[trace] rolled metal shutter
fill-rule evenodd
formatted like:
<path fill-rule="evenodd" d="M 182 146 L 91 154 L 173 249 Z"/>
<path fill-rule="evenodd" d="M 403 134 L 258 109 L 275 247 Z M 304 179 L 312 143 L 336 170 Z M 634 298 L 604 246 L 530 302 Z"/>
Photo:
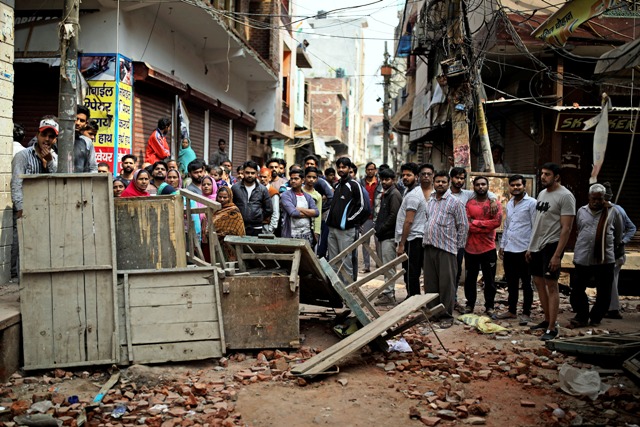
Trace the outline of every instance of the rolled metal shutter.
<path fill-rule="evenodd" d="M 144 158 L 147 142 L 151 134 L 157 127 L 157 123 L 160 118 L 167 117 L 172 117 L 174 95 L 156 88 L 152 88 L 142 84 L 136 84 L 134 88 L 134 114 L 132 154 L 136 155 L 138 159 L 138 167 L 144 163 Z M 171 147 L 171 133 L 166 136 Z M 172 153 L 172 158 L 177 158 L 177 153 Z"/>

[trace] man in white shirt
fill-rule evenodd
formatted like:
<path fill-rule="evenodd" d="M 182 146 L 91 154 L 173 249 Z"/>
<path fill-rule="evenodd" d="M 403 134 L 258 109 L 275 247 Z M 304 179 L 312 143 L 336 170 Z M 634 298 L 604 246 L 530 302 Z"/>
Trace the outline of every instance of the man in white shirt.
<path fill-rule="evenodd" d="M 529 245 L 536 214 L 536 200 L 528 195 L 525 189 L 526 179 L 520 175 L 513 175 L 508 178 L 511 197 L 506 208 L 506 218 L 503 225 L 503 231 L 498 255 L 503 262 L 509 295 L 508 300 L 509 310 L 497 315 L 497 319 L 509 319 L 517 317 L 517 309 L 520 281 L 522 281 L 523 297 L 523 307 L 520 322 L 521 326 L 527 325 L 531 320 L 530 316 L 533 299 L 533 290 L 529 266 L 526 261 L 525 255 Z"/>

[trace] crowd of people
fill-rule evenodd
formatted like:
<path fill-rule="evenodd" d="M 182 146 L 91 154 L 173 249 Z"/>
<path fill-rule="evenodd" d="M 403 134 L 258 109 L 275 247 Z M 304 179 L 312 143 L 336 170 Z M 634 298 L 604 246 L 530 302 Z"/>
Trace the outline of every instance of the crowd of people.
<path fill-rule="evenodd" d="M 177 160 L 171 158 L 166 136 L 171 126 L 170 119 L 162 119 L 149 139 L 145 160 L 155 160 L 136 170 L 138 159 L 132 153 L 122 157 L 120 174 L 113 180 L 113 196 L 119 198 L 174 194 L 183 188 L 220 203 L 221 207 L 210 220 L 200 214 L 198 235 L 205 242 L 207 224 L 212 223 L 221 239 L 228 235 L 251 236 L 270 234 L 280 237 L 306 240 L 320 258 L 334 259 L 368 230 L 375 230 L 374 248 L 384 264 L 406 254 L 403 265 L 407 299 L 423 292 L 439 294 L 432 306 L 442 303 L 445 309 L 438 319 L 444 328 L 452 325 L 455 311 L 466 314 L 476 311 L 478 274 L 482 271 L 485 316 L 500 319 L 519 318 L 520 324 L 542 331 L 541 339 L 550 340 L 558 336 L 559 291 L 558 282 L 563 255 L 575 222 L 577 238 L 574 250 L 575 278 L 572 282 L 571 304 L 575 313 L 570 326 L 576 328 L 599 324 L 603 317 L 620 318 L 617 278 L 624 259 L 624 247 L 637 231 L 622 207 L 611 203 L 612 190 L 608 183 L 590 185 L 588 204 L 576 210 L 576 199 L 561 183 L 561 166 L 546 162 L 540 169 L 541 191 L 536 199 L 526 192 L 526 177 L 516 174 L 508 177 L 510 197 L 504 213 L 497 196 L 491 192 L 489 177 L 474 176 L 472 190 L 464 189 L 468 174 L 464 168 L 454 167 L 447 171 L 436 171 L 432 164 L 402 163 L 398 174 L 387 165 L 366 164 L 364 177 L 357 179 L 357 168 L 348 157 L 337 158 L 335 168 L 319 169 L 319 158 L 313 155 L 305 156 L 303 164 L 287 165 L 283 159 L 271 158 L 262 167 L 250 159 L 234 170 L 222 138 L 209 164 L 195 155 L 188 138 L 183 139 Z M 44 117 L 41 122 L 34 144 L 16 154 L 13 161 L 12 195 L 16 220 L 22 212 L 21 174 L 56 172 L 57 156 L 53 149 L 59 127 L 53 117 Z M 84 124 L 76 122 L 79 160 L 73 157 L 77 170 L 93 169 L 92 147 L 82 135 L 88 118 L 87 113 Z M 508 292 L 508 311 L 495 313 L 497 257 L 503 260 Z M 355 251 L 342 260 L 344 282 L 356 281 L 358 274 L 358 255 Z M 376 305 L 396 305 L 395 284 L 391 283 L 379 296 Z M 545 319 L 536 324 L 531 318 L 535 286 Z M 593 277 L 598 297 L 590 311 L 585 291 Z M 463 287 L 464 304 L 457 299 L 463 260 L 466 271 Z M 368 251 L 363 250 L 363 273 L 372 272 Z M 223 246 L 227 259 L 233 260 L 235 255 L 230 247 Z M 519 287 L 523 293 L 522 310 L 518 313 Z M 503 226 L 501 238 L 497 241 L 496 230 Z M 386 278 L 391 279 L 396 272 L 388 270 Z M 21 142 L 20 135 L 14 135 L 14 140 Z"/>

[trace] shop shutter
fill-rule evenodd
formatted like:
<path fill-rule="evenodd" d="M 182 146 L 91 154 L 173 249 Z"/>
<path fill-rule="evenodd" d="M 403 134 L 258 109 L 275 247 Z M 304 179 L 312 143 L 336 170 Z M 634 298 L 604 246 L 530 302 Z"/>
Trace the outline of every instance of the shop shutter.
<path fill-rule="evenodd" d="M 189 117 L 189 130 L 191 142 L 191 148 L 195 151 L 197 158 L 204 159 L 204 116 L 205 110 L 201 107 L 192 103 L 187 103 L 186 107 Z"/>
<path fill-rule="evenodd" d="M 144 158 L 147 142 L 151 134 L 157 127 L 158 119 L 165 117 L 172 118 L 173 102 L 174 96 L 157 88 L 152 88 L 146 85 L 136 83 L 134 90 L 134 116 L 133 139 L 132 153 L 138 157 L 138 164 L 142 165 Z M 166 137 L 171 147 L 171 132 Z M 172 153 L 172 158 L 177 158 L 177 153 Z"/>
<path fill-rule="evenodd" d="M 60 72 L 58 67 L 51 67 L 47 64 L 37 63 L 22 63 L 16 62 L 14 66 L 15 70 L 13 117 L 14 122 L 22 124 L 25 129 L 25 137 L 26 143 L 37 134 L 39 121 L 43 115 L 58 115 L 58 96 Z"/>
<path fill-rule="evenodd" d="M 238 123 L 234 121 L 233 126 L 233 134 L 234 138 L 233 145 L 233 160 L 232 158 L 233 165 L 240 165 L 248 160 L 248 128 L 244 125 Z"/>
<path fill-rule="evenodd" d="M 213 155 L 218 149 L 218 140 L 222 138 L 228 143 L 229 137 L 229 119 L 221 116 L 215 115 L 212 111 L 210 114 L 209 141 L 210 141 L 209 148 L 209 158 L 211 159 Z"/>

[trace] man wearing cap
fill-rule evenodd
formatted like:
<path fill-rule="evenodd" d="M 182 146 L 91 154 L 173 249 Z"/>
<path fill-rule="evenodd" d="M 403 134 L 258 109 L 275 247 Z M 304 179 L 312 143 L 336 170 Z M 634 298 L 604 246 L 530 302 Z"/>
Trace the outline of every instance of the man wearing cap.
<path fill-rule="evenodd" d="M 23 180 L 19 175 L 25 175 L 51 173 L 57 172 L 57 154 L 53 151 L 53 147 L 56 142 L 59 131 L 59 127 L 57 121 L 49 116 L 40 121 L 36 144 L 25 149 L 17 153 L 12 161 L 11 193 L 13 205 L 14 218 L 19 218 L 22 216 L 23 204 L 23 197 L 22 186 Z"/>

